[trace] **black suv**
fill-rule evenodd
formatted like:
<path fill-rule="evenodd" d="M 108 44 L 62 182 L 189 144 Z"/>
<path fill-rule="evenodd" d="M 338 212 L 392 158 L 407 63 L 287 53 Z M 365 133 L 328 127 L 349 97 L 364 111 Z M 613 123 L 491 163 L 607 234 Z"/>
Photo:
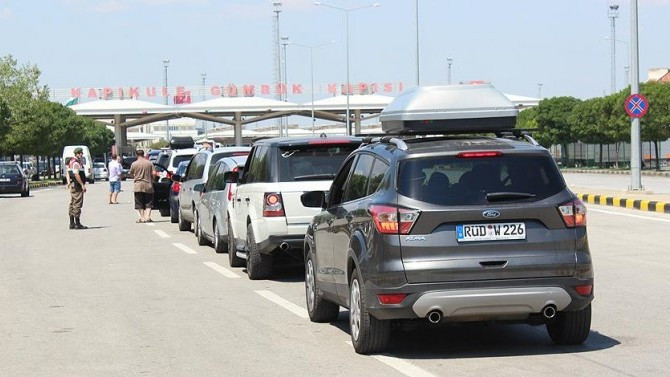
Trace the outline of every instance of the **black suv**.
<path fill-rule="evenodd" d="M 586 340 L 590 330 L 593 272 L 587 239 L 585 207 L 567 187 L 551 155 L 529 137 L 524 141 L 498 132 L 499 137 L 463 135 L 424 137 L 387 137 L 371 139 L 347 158 L 327 194 L 315 191 L 302 195 L 303 205 L 324 208 L 313 220 L 305 239 L 306 295 L 309 317 L 314 322 L 335 321 L 340 305 L 350 309 L 351 336 L 355 350 L 360 353 L 380 352 L 388 343 L 391 320 L 427 319 L 430 323 L 478 321 L 526 321 L 533 324 L 546 324 L 551 339 L 558 344 L 579 344 Z"/>

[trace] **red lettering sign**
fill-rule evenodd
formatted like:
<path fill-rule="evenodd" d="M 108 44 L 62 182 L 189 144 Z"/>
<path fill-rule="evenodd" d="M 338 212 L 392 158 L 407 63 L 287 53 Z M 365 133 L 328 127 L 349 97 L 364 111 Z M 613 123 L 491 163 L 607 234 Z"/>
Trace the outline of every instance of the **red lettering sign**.
<path fill-rule="evenodd" d="M 210 90 L 210 93 L 213 95 L 211 96 L 220 97 L 221 95 L 221 87 L 217 86 L 212 86 Z"/>
<path fill-rule="evenodd" d="M 243 85 L 243 90 L 244 96 L 249 97 L 251 97 L 255 95 L 255 86 L 253 85 Z"/>
<path fill-rule="evenodd" d="M 146 90 L 146 95 L 149 97 L 155 97 L 156 95 L 156 87 L 147 87 Z"/>
<path fill-rule="evenodd" d="M 139 98 L 139 87 L 131 87 L 129 90 L 129 94 L 130 98 L 135 98 L 135 99 Z"/>
<path fill-rule="evenodd" d="M 303 89 L 301 84 L 293 84 L 292 87 L 292 93 L 295 94 L 301 94 L 303 93 Z"/>
<path fill-rule="evenodd" d="M 383 84 L 383 90 L 385 93 L 389 93 L 393 91 L 393 84 L 388 82 Z"/>
<path fill-rule="evenodd" d="M 118 91 L 118 97 L 122 99 L 124 98 L 124 93 L 123 88 L 119 88 Z"/>
<path fill-rule="evenodd" d="M 399 84 L 398 82 L 398 91 L 401 92 L 404 90 L 404 85 L 401 81 Z"/>
<path fill-rule="evenodd" d="M 185 88 L 182 86 L 177 86 L 176 89 L 176 95 L 179 96 L 183 96 L 185 93 Z"/>
<path fill-rule="evenodd" d="M 373 83 L 372 85 L 371 94 L 373 94 L 378 93 L 379 89 L 379 85 L 377 83 Z"/>
<path fill-rule="evenodd" d="M 226 93 L 228 97 L 237 97 L 238 93 L 238 89 L 236 85 L 234 84 L 229 84 L 226 89 Z"/>
<path fill-rule="evenodd" d="M 77 98 L 81 97 L 81 88 L 71 88 L 71 97 L 75 97 Z"/>
<path fill-rule="evenodd" d="M 369 87 L 367 83 L 359 83 L 358 87 L 359 93 L 360 94 L 368 94 Z"/>
<path fill-rule="evenodd" d="M 338 94 L 337 89 L 337 84 L 328 84 L 328 94 L 336 95 Z"/>
<path fill-rule="evenodd" d="M 282 83 L 280 83 L 276 85 L 276 94 L 286 94 L 286 84 Z"/>
<path fill-rule="evenodd" d="M 168 97 L 169 95 L 169 88 L 165 87 L 162 87 L 162 96 L 164 97 Z"/>
<path fill-rule="evenodd" d="M 111 88 L 107 87 L 106 86 L 103 90 L 103 99 L 109 99 L 113 97 L 113 91 Z"/>
<path fill-rule="evenodd" d="M 261 85 L 261 94 L 264 95 L 269 95 L 270 93 L 270 86 L 268 85 Z"/>
<path fill-rule="evenodd" d="M 98 96 L 97 92 L 95 88 L 90 88 L 88 92 L 88 98 L 97 98 Z"/>

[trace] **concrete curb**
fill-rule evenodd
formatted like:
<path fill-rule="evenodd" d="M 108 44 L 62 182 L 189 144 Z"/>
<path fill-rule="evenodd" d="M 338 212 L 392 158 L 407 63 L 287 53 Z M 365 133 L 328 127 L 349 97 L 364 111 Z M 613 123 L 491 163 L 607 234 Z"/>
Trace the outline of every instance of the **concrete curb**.
<path fill-rule="evenodd" d="M 62 186 L 62 182 L 59 181 L 55 182 L 51 181 L 53 182 L 30 182 L 30 189 L 34 189 L 41 188 L 58 186 Z"/>
<path fill-rule="evenodd" d="M 659 201 L 641 200 L 624 198 L 609 196 L 590 194 L 585 194 L 575 193 L 582 201 L 593 204 L 604 205 L 653 212 L 670 214 L 670 203 L 667 203 Z"/>
<path fill-rule="evenodd" d="M 577 173 L 600 174 L 607 174 L 626 175 L 630 175 L 630 171 L 624 170 L 600 170 L 578 169 L 560 169 L 564 173 Z M 641 175 L 648 176 L 663 176 L 670 177 L 670 171 L 641 171 Z"/>

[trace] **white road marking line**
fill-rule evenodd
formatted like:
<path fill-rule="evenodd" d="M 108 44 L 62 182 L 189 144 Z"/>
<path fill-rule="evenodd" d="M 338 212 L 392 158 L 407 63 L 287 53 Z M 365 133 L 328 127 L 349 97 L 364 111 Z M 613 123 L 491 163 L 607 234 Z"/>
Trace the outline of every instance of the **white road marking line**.
<path fill-rule="evenodd" d="M 664 219 L 652 217 L 643 216 L 630 214 L 620 213 L 616 212 L 597 209 L 591 208 L 589 206 L 588 210 L 590 211 L 604 213 L 613 215 L 629 217 L 643 219 L 662 222 L 666 222 L 670 223 L 670 219 Z"/>
<path fill-rule="evenodd" d="M 155 225 L 155 223 L 145 223 L 146 225 L 150 227 L 154 227 Z"/>
<path fill-rule="evenodd" d="M 173 246 L 187 253 L 188 254 L 198 254 L 196 251 L 181 243 L 173 243 Z M 158 232 L 157 230 L 156 232 Z"/>
<path fill-rule="evenodd" d="M 270 301 L 284 308 L 300 317 L 300 318 L 307 319 L 309 318 L 306 309 L 295 304 L 269 291 L 265 290 L 261 290 L 259 291 L 255 291 L 256 293 Z"/>
<path fill-rule="evenodd" d="M 161 230 L 154 230 L 155 233 L 162 238 L 170 238 L 170 235 Z"/>
<path fill-rule="evenodd" d="M 215 271 L 219 273 L 228 278 L 240 278 L 240 276 L 218 264 L 213 262 L 204 262 L 204 264 L 211 268 Z"/>
<path fill-rule="evenodd" d="M 420 368 L 409 362 L 396 358 L 388 356 L 380 355 L 372 355 L 372 357 L 396 370 L 401 373 L 409 377 L 435 377 L 435 375 L 424 370 Z M 351 346 L 353 345 L 351 341 L 347 341 L 345 342 Z"/>

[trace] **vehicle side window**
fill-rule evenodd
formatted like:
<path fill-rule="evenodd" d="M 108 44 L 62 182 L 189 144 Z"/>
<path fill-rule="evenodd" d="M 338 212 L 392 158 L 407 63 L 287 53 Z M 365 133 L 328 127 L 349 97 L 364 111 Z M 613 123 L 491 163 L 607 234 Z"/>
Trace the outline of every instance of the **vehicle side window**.
<path fill-rule="evenodd" d="M 346 185 L 342 202 L 349 202 L 366 196 L 369 178 L 375 158 L 373 156 L 366 154 L 361 154 L 357 160 L 355 167 L 351 176 Z"/>
<path fill-rule="evenodd" d="M 196 178 L 197 164 L 197 155 L 194 155 L 191 159 L 188 165 L 186 172 L 186 181 L 191 180 Z"/>
<path fill-rule="evenodd" d="M 260 146 L 255 149 L 251 162 L 244 174 L 244 183 L 264 182 L 268 182 L 270 177 L 269 164 L 270 155 L 268 146 Z"/>
<path fill-rule="evenodd" d="M 374 164 L 372 168 L 371 172 L 369 176 L 369 181 L 366 196 L 372 194 L 378 190 L 381 183 L 389 168 L 389 165 L 385 162 L 379 159 L 375 158 Z"/>
<path fill-rule="evenodd" d="M 216 166 L 213 166 L 211 170 L 213 170 L 209 173 L 208 178 L 205 187 L 207 191 L 210 191 L 217 190 L 217 185 L 219 180 L 220 180 L 222 173 L 221 174 L 220 164 L 219 166 L 215 165 Z"/>
<path fill-rule="evenodd" d="M 339 205 L 342 201 L 342 197 L 344 192 L 344 186 L 346 182 L 352 167 L 355 158 L 353 157 L 346 161 L 333 181 L 329 193 L 328 207 Z"/>

